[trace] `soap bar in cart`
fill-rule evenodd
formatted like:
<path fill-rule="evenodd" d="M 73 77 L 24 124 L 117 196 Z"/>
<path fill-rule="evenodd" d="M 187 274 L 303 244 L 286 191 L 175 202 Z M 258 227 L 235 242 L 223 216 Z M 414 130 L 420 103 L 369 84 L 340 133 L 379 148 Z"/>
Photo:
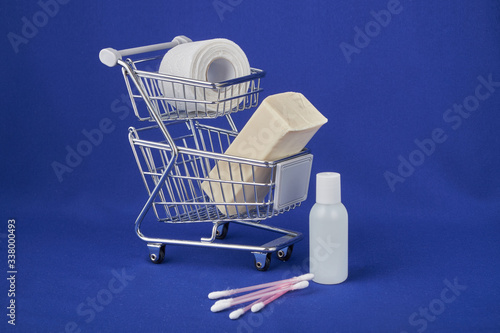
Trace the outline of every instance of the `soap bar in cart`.
<path fill-rule="evenodd" d="M 318 130 L 327 120 L 301 93 L 287 92 L 266 97 L 244 127 L 225 152 L 228 155 L 263 161 L 275 161 L 299 153 L 306 145 Z M 251 203 L 265 204 L 266 195 L 270 194 L 271 186 L 257 185 L 250 184 L 271 184 L 273 176 L 271 168 L 254 166 L 250 164 L 219 161 L 209 174 L 208 180 L 203 182 L 202 188 L 212 201 L 218 203 L 217 207 L 221 213 L 229 216 L 248 212 L 247 209 L 256 208 Z"/>

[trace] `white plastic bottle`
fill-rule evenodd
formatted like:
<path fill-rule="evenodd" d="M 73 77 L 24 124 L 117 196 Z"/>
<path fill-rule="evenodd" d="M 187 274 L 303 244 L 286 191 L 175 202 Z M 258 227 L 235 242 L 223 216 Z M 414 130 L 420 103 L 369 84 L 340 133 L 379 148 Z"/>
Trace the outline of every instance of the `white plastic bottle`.
<path fill-rule="evenodd" d="M 337 284 L 346 280 L 348 275 L 348 217 L 347 210 L 341 202 L 341 197 L 340 174 L 332 172 L 325 172 L 316 174 L 316 203 L 311 209 L 309 218 L 310 246 L 310 272 L 314 274 L 313 281 L 322 284 Z"/>

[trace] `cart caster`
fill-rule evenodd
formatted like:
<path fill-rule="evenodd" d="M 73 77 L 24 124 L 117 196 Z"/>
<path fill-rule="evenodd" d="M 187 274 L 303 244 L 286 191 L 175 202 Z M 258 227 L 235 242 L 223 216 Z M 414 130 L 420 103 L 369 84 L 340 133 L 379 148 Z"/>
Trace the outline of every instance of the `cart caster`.
<path fill-rule="evenodd" d="M 276 252 L 278 259 L 284 262 L 290 259 L 291 256 L 293 251 L 293 244 L 285 248 L 281 249 Z"/>
<path fill-rule="evenodd" d="M 149 252 L 150 252 L 149 257 L 150 261 L 156 264 L 160 264 L 164 259 L 165 253 L 165 245 L 163 244 L 148 244 Z"/>
<path fill-rule="evenodd" d="M 257 270 L 262 271 L 266 271 L 270 267 L 271 257 L 271 253 L 254 253 L 255 258 L 254 260 L 254 264 Z"/>
<path fill-rule="evenodd" d="M 225 223 L 220 225 L 217 227 L 216 235 L 216 239 L 220 239 L 220 240 L 224 239 L 227 235 L 228 231 L 229 223 Z"/>

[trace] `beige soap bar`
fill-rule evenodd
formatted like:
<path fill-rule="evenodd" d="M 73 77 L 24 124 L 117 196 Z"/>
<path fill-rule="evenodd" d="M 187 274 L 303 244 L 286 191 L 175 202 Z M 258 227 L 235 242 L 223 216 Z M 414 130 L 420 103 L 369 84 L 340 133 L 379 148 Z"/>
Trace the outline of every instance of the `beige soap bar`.
<path fill-rule="evenodd" d="M 225 155 L 230 155 L 264 161 L 275 161 L 300 152 L 318 130 L 327 120 L 301 93 L 287 92 L 269 96 L 264 100 L 226 151 Z M 205 181 L 202 185 L 203 189 L 213 202 L 226 204 L 217 206 L 221 213 L 230 216 L 238 213 L 245 213 L 248 205 L 234 205 L 234 203 L 249 203 L 262 202 L 269 191 L 269 186 L 258 186 L 235 184 L 212 181 Z M 247 164 L 231 163 L 219 161 L 209 174 L 209 178 L 227 181 L 267 183 L 271 181 L 271 168 L 253 167 Z M 249 210 L 256 207 L 250 205 Z"/>

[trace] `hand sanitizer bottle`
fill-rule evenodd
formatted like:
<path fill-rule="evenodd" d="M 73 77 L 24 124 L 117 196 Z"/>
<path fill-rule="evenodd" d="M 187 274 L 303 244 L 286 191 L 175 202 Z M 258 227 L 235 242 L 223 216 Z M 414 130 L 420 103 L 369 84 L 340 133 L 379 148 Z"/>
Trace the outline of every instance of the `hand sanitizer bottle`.
<path fill-rule="evenodd" d="M 341 197 L 340 174 L 332 172 L 325 172 L 316 174 L 316 203 L 311 209 L 309 218 L 310 246 L 310 272 L 314 274 L 313 281 L 322 284 L 338 284 L 346 280 L 348 275 L 348 217 L 347 210 L 341 202 Z"/>

